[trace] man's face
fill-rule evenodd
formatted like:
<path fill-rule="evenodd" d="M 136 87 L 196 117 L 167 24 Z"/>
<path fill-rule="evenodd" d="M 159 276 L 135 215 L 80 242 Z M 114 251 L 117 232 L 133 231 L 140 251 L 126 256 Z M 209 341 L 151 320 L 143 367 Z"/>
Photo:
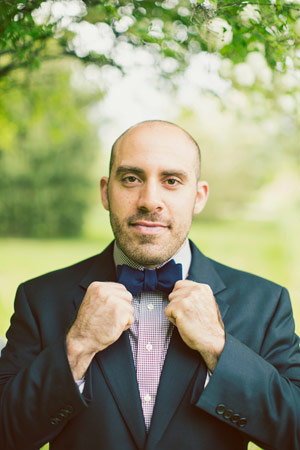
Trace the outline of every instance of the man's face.
<path fill-rule="evenodd" d="M 129 258 L 146 267 L 154 267 L 171 258 L 182 246 L 188 234 L 191 225 L 193 214 L 201 211 L 205 204 L 208 193 L 208 187 L 206 182 L 197 182 L 196 169 L 198 162 L 196 149 L 193 144 L 182 131 L 174 126 L 163 124 L 155 125 L 143 124 L 132 129 L 123 136 L 116 145 L 113 165 L 109 181 L 105 176 L 101 181 L 101 190 L 103 206 L 110 212 L 111 225 L 118 245 Z"/>

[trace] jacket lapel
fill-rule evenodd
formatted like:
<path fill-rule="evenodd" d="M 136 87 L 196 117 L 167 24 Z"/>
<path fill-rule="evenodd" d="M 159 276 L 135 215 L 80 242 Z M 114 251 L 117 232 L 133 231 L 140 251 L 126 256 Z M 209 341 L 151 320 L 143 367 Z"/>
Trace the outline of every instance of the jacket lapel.
<path fill-rule="evenodd" d="M 138 448 L 143 448 L 146 437 L 146 432 L 134 365 L 129 339 L 127 330 L 125 331 L 117 341 L 103 351 L 97 354 L 92 364 L 97 364 L 103 375 L 126 423 L 130 430 Z M 88 286 L 94 281 L 117 281 L 113 257 L 113 243 L 103 251 L 104 252 L 94 258 L 88 271 L 82 279 L 74 300 L 75 308 L 78 309 L 82 301 Z M 93 383 L 97 383 L 96 377 L 93 377 Z"/>
<path fill-rule="evenodd" d="M 195 281 L 199 283 L 207 284 L 211 287 L 220 311 L 223 321 L 229 307 L 229 304 L 223 300 L 219 294 L 226 289 L 226 286 L 218 273 L 215 269 L 213 263 L 210 259 L 203 255 L 197 247 L 190 240 L 192 255 L 192 262 L 191 267 L 189 273 L 188 279 Z"/>
<path fill-rule="evenodd" d="M 138 448 L 143 449 L 146 438 L 146 430 L 139 393 L 134 364 L 127 331 L 122 334 L 119 340 L 103 351 L 98 353 L 95 358 L 103 374 L 122 415 L 130 430 L 133 437 L 137 444 Z"/>
<path fill-rule="evenodd" d="M 158 390 L 148 438 L 146 446 L 146 450 L 153 449 L 159 441 L 176 411 L 187 389 L 196 376 L 202 378 L 204 384 L 206 373 L 206 367 L 200 355 L 196 352 L 187 347 L 181 338 L 176 328 L 174 328 L 173 335 L 169 347 L 162 373 Z M 215 270 L 211 261 L 202 254 L 191 241 L 192 258 L 192 262 L 188 278 L 193 281 L 210 285 L 214 294 L 223 319 L 228 309 L 228 304 L 219 298 L 217 294 L 227 288 Z"/>

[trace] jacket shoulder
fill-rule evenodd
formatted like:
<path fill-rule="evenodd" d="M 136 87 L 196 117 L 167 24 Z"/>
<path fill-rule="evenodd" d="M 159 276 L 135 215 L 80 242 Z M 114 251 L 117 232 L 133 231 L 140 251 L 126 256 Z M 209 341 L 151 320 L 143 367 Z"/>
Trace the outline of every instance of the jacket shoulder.
<path fill-rule="evenodd" d="M 284 288 L 279 284 L 275 282 L 258 275 L 242 270 L 234 268 L 214 260 L 210 258 L 208 258 L 211 263 L 216 271 L 222 278 L 226 286 L 237 287 L 241 291 L 251 289 L 252 292 L 258 292 L 272 293 L 276 296 L 279 296 Z"/>
<path fill-rule="evenodd" d="M 97 263 L 100 257 L 99 253 L 88 258 L 65 267 L 51 271 L 25 281 L 21 284 L 24 286 L 25 290 L 44 286 L 57 285 L 68 282 L 72 282 L 72 280 L 80 280 L 93 264 Z"/>
<path fill-rule="evenodd" d="M 208 257 L 203 254 L 193 242 L 191 242 L 191 247 L 194 265 L 194 270 L 200 272 L 204 272 L 207 279 L 213 280 L 217 278 L 221 279 L 226 287 L 234 287 L 242 289 L 243 287 L 247 288 L 248 287 L 262 289 L 280 291 L 282 290 L 282 286 L 261 276 L 243 270 L 237 269 Z"/>
<path fill-rule="evenodd" d="M 108 263 L 112 261 L 112 244 L 110 244 L 103 252 L 66 267 L 52 271 L 26 281 L 21 284 L 26 292 L 52 292 L 58 289 L 66 288 L 69 289 L 82 281 L 86 276 L 86 274 L 91 274 L 91 278 L 97 279 L 98 272 L 105 271 L 107 266 L 111 265 Z"/>

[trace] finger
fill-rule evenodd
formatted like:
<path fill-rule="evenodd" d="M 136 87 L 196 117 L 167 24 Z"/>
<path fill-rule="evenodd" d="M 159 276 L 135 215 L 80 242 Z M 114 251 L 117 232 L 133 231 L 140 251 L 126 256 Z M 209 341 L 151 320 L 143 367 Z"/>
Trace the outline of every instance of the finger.
<path fill-rule="evenodd" d="M 133 297 L 131 293 L 131 292 L 127 290 L 127 289 L 124 284 L 118 283 L 112 283 L 113 286 L 111 287 L 115 287 L 118 291 L 123 293 L 126 294 L 127 297 L 131 302 Z"/>
<path fill-rule="evenodd" d="M 126 326 L 125 325 L 124 330 L 126 330 L 130 328 L 134 322 L 134 314 L 130 314 L 128 318 L 128 320 Z"/>
<path fill-rule="evenodd" d="M 128 306 L 126 303 L 126 306 L 124 305 L 126 309 L 126 311 L 124 311 L 124 317 L 126 317 L 126 320 L 124 330 L 127 330 L 134 322 L 135 318 L 134 313 L 134 309 L 132 305 Z"/>
<path fill-rule="evenodd" d="M 123 284 L 116 282 L 103 282 L 95 281 L 91 283 L 88 288 L 90 290 L 100 290 L 104 289 L 109 288 L 126 292 L 129 292 Z"/>
<path fill-rule="evenodd" d="M 133 296 L 132 295 L 129 291 L 125 290 L 127 291 L 125 291 L 121 293 L 117 293 L 116 296 L 116 297 L 121 299 L 125 301 L 131 305 L 132 303 Z"/>
<path fill-rule="evenodd" d="M 176 321 L 175 317 L 172 316 L 172 312 L 171 308 L 167 308 L 169 307 L 167 306 L 164 311 L 166 316 L 173 325 L 176 325 Z"/>
<path fill-rule="evenodd" d="M 164 310 L 164 312 L 167 318 L 175 325 L 176 325 L 176 316 L 177 318 L 176 312 L 176 308 L 174 308 L 174 305 L 170 303 L 169 306 L 168 304 Z"/>
<path fill-rule="evenodd" d="M 183 287 L 184 286 L 186 286 L 190 284 L 191 280 L 178 280 L 174 285 L 173 289 L 172 293 L 173 292 Z"/>
<path fill-rule="evenodd" d="M 170 322 L 175 326 L 176 326 L 176 319 L 171 316 L 167 316 Z"/>
<path fill-rule="evenodd" d="M 104 298 L 112 297 L 127 300 L 130 304 L 132 301 L 132 294 L 127 290 L 125 286 L 119 283 L 111 282 L 105 282 L 103 283 L 97 282 L 96 281 L 95 286 L 93 282 L 90 286 L 94 285 L 92 288 L 94 293 L 97 297 Z"/>
<path fill-rule="evenodd" d="M 188 297 L 192 291 L 190 286 L 179 286 L 181 287 L 177 287 L 177 289 L 172 291 L 169 295 L 168 297 L 169 301 L 172 301 L 186 297 Z"/>

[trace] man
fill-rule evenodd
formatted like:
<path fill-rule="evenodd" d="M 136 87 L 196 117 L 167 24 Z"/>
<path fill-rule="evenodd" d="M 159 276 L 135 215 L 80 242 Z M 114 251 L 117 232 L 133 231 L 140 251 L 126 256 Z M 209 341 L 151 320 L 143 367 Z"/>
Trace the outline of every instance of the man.
<path fill-rule="evenodd" d="M 294 323 L 287 291 L 279 286 L 255 276 L 229 268 L 207 258 L 187 238 L 193 215 L 202 211 L 208 197 L 208 184 L 200 179 L 200 151 L 192 137 L 176 125 L 159 121 L 147 121 L 132 127 L 117 139 L 112 150 L 109 178 L 101 178 L 101 192 L 103 205 L 109 212 L 115 240 L 103 253 L 68 268 L 51 273 L 25 283 L 19 287 L 16 298 L 15 311 L 7 336 L 8 342 L 0 361 L 1 412 L 0 449 L 37 449 L 49 440 L 52 449 L 147 450 L 226 450 L 245 449 L 251 439 L 267 449 L 300 450 L 300 362 L 299 339 L 294 333 Z"/>

